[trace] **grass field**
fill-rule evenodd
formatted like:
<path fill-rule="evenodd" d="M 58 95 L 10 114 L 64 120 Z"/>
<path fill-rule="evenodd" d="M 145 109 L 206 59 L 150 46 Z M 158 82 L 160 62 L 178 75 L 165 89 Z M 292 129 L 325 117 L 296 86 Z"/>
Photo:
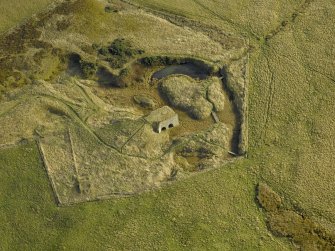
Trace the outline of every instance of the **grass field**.
<path fill-rule="evenodd" d="M 334 168 L 334 140 L 335 131 L 333 127 L 334 117 L 335 80 L 334 61 L 330 55 L 334 53 L 334 38 L 329 31 L 334 29 L 335 7 L 330 1 L 314 1 L 304 15 L 297 18 L 296 22 L 288 29 L 274 37 L 263 50 L 253 56 L 252 71 L 252 82 L 250 106 L 252 148 L 255 152 L 254 159 L 260 159 L 260 175 L 296 204 L 311 215 L 328 220 L 334 230 L 335 208 L 334 200 L 335 195 L 331 187 L 334 182 L 334 176 L 330 174 Z"/>
<path fill-rule="evenodd" d="M 253 199 L 255 181 L 255 176 L 244 163 L 207 173 L 163 189 L 135 197 L 99 202 L 94 202 L 71 207 L 56 207 L 46 173 L 38 156 L 38 151 L 34 142 L 13 149 L 1 150 L 0 155 L 1 164 L 0 173 L 1 188 L 0 211 L 0 219 L 3 223 L 0 231 L 2 238 L 0 246 L 2 250 L 57 250 L 61 249 L 78 250 L 217 250 L 284 250 L 288 249 L 287 243 L 274 239 L 267 231 L 264 220 Z"/>
<path fill-rule="evenodd" d="M 52 0 L 38 0 L 26 1 L 20 0 L 16 1 L 4 0 L 0 0 L 0 9 L 1 13 L 0 18 L 0 34 L 13 27 L 19 24 L 28 18 L 37 13 L 45 9 L 50 3 L 55 2 Z"/>
<path fill-rule="evenodd" d="M 218 27 L 236 31 L 249 39 L 260 38 L 264 36 L 280 25 L 283 20 L 289 19 L 292 12 L 296 11 L 303 2 L 302 0 L 297 1 L 291 0 L 275 1 L 277 0 L 265 1 L 260 1 L 254 0 L 250 1 L 246 0 L 235 2 L 237 1 L 224 0 L 220 1 L 212 0 L 200 1 L 202 0 L 174 0 L 167 2 L 163 0 L 127 0 L 127 1 L 149 7 L 157 10 L 161 10 L 188 17 L 194 20 L 198 20 L 207 23 L 217 25 Z"/>
<path fill-rule="evenodd" d="M 315 1 L 247 1 L 238 2 L 228 1 L 192 1 L 184 0 L 184 4 L 171 4 L 161 0 L 148 1 L 144 0 L 134 0 L 133 2 L 159 10 L 164 10 L 174 13 L 179 13 L 194 19 L 198 19 L 235 30 L 251 39 L 251 44 L 257 48 L 255 52 L 250 54 L 251 61 L 250 65 L 251 77 L 249 110 L 250 108 L 250 147 L 249 158 L 259 161 L 259 177 L 265 179 L 279 191 L 286 195 L 295 203 L 312 215 L 326 218 L 334 228 L 335 211 L 334 196 L 331 186 L 334 182 L 334 178 L 331 173 L 334 167 L 333 160 L 334 145 L 333 140 L 335 131 L 332 125 L 334 122 L 335 72 L 333 56 L 335 39 L 331 32 L 335 27 L 335 7 L 332 1 L 323 0 Z"/>
<path fill-rule="evenodd" d="M 157 10 L 185 16 L 209 24 L 213 24 L 249 38 L 253 49 L 250 55 L 249 122 L 249 147 L 248 158 L 176 183 L 170 186 L 134 197 L 87 203 L 71 207 L 56 207 L 52 192 L 36 146 L 33 142 L 10 149 L 0 149 L 0 211 L 1 233 L 0 250 L 56 250 L 61 249 L 84 250 L 291 250 L 296 249 L 288 239 L 274 237 L 267 228 L 264 214 L 255 202 L 255 188 L 259 180 L 267 183 L 294 209 L 306 215 L 331 231 L 335 231 L 334 155 L 335 121 L 334 111 L 335 107 L 335 46 L 335 6 L 332 0 L 283 1 L 193 1 L 135 0 L 131 2 Z M 94 32 L 88 29 L 85 33 L 94 37 Z M 12 20 L 6 27 L 12 25 L 20 19 Z M 160 43 L 156 42 L 156 51 L 159 52 Z M 135 21 L 129 26 L 136 30 Z M 181 49 L 176 45 L 175 50 Z"/>

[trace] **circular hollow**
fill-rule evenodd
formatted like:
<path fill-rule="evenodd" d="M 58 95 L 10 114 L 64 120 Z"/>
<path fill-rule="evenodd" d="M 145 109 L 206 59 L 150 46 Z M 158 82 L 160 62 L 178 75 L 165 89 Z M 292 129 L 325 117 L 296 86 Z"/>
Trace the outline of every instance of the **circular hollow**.
<path fill-rule="evenodd" d="M 167 127 L 172 128 L 175 126 L 173 124 L 168 124 L 170 125 Z"/>
<path fill-rule="evenodd" d="M 166 127 L 162 127 L 161 130 L 161 131 L 165 131 L 166 129 Z"/>

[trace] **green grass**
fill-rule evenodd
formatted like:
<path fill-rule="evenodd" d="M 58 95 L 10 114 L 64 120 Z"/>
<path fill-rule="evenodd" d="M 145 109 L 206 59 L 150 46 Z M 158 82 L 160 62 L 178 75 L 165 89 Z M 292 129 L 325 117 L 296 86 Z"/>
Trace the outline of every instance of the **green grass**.
<path fill-rule="evenodd" d="M 2 150 L 0 156 L 0 168 L 1 192 L 0 207 L 2 227 L 0 228 L 0 232 L 3 237 L 0 245 L 0 249 L 5 250 L 27 250 L 31 248 L 38 249 L 46 248 L 51 249 L 54 244 L 49 242 L 50 238 L 57 237 L 57 228 L 61 227 L 64 231 L 67 225 L 72 224 L 66 220 L 66 214 L 60 214 L 60 209 L 55 207 L 51 188 L 48 181 L 46 173 L 42 167 L 40 160 L 38 156 L 38 151 L 35 145 L 31 144 L 11 149 Z M 42 231 L 43 228 L 48 228 L 48 231 Z M 56 222 L 57 217 L 60 221 Z"/>
<path fill-rule="evenodd" d="M 218 1 L 214 0 L 181 0 L 173 0 L 169 1 L 161 0 L 126 0 L 129 2 L 146 6 L 158 10 L 166 11 L 178 15 L 183 15 L 192 19 L 201 21 L 205 23 L 220 26 L 218 27 L 237 31 L 250 39 L 257 37 L 263 37 L 278 26 L 284 20 L 289 18 L 291 13 L 304 1 L 300 0 L 284 0 L 280 1 L 274 0 L 266 1 L 268 0 L 244 0 L 240 1 L 222 0 Z"/>
<path fill-rule="evenodd" d="M 288 246 L 283 242 L 276 240 L 269 236 L 261 213 L 253 200 L 255 180 L 253 175 L 247 169 L 245 163 L 228 166 L 222 169 L 198 175 L 191 179 L 177 183 L 159 190 L 134 197 L 87 203 L 71 207 L 57 207 L 55 203 L 45 170 L 38 156 L 38 151 L 34 142 L 11 149 L 0 150 L 0 181 L 1 185 L 0 208 L 0 220 L 2 224 L 0 231 L 2 238 L 0 245 L 0 250 L 56 250 L 60 249 L 79 250 L 213 250 L 285 250 Z"/>
<path fill-rule="evenodd" d="M 261 39 L 262 43 L 251 41 L 255 48 L 250 56 L 249 145 L 248 159 L 233 163 L 220 169 L 201 174 L 184 181 L 177 182 L 170 186 L 134 197 L 97 202 L 62 208 L 56 207 L 45 171 L 39 160 L 37 147 L 33 144 L 0 151 L 0 208 L 1 236 L 0 249 L 9 250 L 52 250 L 65 248 L 76 250 L 257 250 L 284 250 L 293 248 L 286 240 L 270 237 L 262 214 L 254 201 L 254 189 L 259 179 L 263 180 L 294 206 L 325 225 L 334 228 L 335 211 L 334 176 L 334 109 L 335 91 L 334 50 L 335 10 L 332 0 L 317 0 L 301 12 L 297 19 L 268 41 Z M 205 7 L 193 1 L 136 0 L 136 2 L 156 9 L 169 11 L 233 30 L 251 38 L 262 37 L 276 29 L 283 20 L 289 19 L 300 5 L 302 1 L 201 1 Z M 135 20 L 120 27 L 136 31 Z M 158 36 L 143 41 L 159 40 Z"/>
<path fill-rule="evenodd" d="M 334 61 L 327 52 L 332 50 L 335 39 L 326 30 L 334 30 L 335 13 L 334 5 L 329 1 L 315 1 L 304 15 L 298 18 L 297 22 L 288 30 L 273 38 L 264 49 L 252 55 L 251 69 L 250 124 L 250 142 L 251 158 L 259 160 L 259 166 L 260 176 L 268 181 L 275 190 L 280 192 L 308 214 L 327 221 L 333 227 L 335 223 L 335 196 L 332 186 L 334 182 L 333 172 L 334 164 L 334 145 L 333 140 L 335 136 L 334 123 L 335 78 Z M 325 13 L 329 13 L 326 19 Z"/>
<path fill-rule="evenodd" d="M 20 0 L 13 1 L 9 0 L 0 0 L 0 8 L 1 12 L 0 19 L 0 34 L 29 18 L 33 15 L 45 9 L 49 4 L 53 2 L 53 0 L 32 0 L 28 1 Z"/>
<path fill-rule="evenodd" d="M 335 29 L 335 10 L 333 2 L 328 0 L 308 1 L 199 1 L 183 0 L 184 4 L 174 4 L 161 0 L 134 0 L 130 2 L 138 3 L 159 10 L 180 14 L 209 23 L 217 24 L 235 30 L 251 39 L 251 44 L 256 48 L 250 55 L 250 70 L 249 131 L 250 135 L 249 158 L 258 163 L 255 167 L 259 173 L 259 178 L 267 181 L 274 189 L 290 199 L 291 203 L 330 227 L 334 228 L 335 220 L 335 198 L 332 186 L 334 179 L 332 174 L 334 158 L 334 147 L 333 140 L 335 136 L 333 111 L 335 96 L 335 72 L 333 56 L 335 40 L 330 31 Z M 254 38 L 278 33 L 267 42 L 263 38 L 258 42 Z M 194 7 L 196 2 L 202 3 L 203 8 Z M 282 21 L 288 21 L 287 27 L 281 27 Z"/>

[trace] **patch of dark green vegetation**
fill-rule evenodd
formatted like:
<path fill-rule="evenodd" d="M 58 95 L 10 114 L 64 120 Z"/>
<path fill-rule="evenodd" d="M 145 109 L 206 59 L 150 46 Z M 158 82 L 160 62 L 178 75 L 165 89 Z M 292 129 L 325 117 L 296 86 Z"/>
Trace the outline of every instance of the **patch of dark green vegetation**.
<path fill-rule="evenodd" d="M 67 72 L 71 75 L 77 76 L 83 78 L 90 79 L 95 78 L 96 75 L 99 67 L 98 68 L 98 63 L 89 61 L 82 59 L 80 55 L 75 53 L 72 53 L 68 55 L 68 67 Z"/>
<path fill-rule="evenodd" d="M 67 73 L 70 75 L 76 76 L 80 78 L 96 80 L 101 86 L 106 87 L 127 87 L 127 83 L 125 79 L 130 71 L 126 68 L 121 70 L 119 75 L 113 74 L 110 70 L 105 67 L 98 64 L 98 63 L 85 60 L 77 53 L 72 53 L 67 56 L 68 57 L 67 68 Z"/>
<path fill-rule="evenodd" d="M 93 43 L 93 48 L 97 49 L 99 55 L 105 60 L 109 62 L 111 67 L 116 69 L 121 68 L 131 59 L 135 57 L 144 53 L 144 50 L 134 48 L 130 41 L 127 40 L 123 38 L 118 38 L 113 41 L 110 45 L 106 46 L 101 46 L 94 44 Z"/>
<path fill-rule="evenodd" d="M 183 64 L 189 62 L 189 60 L 184 58 L 173 58 L 166 56 L 150 56 L 140 59 L 140 63 L 144 65 L 149 67 L 156 66 L 161 66 L 177 64 Z"/>
<path fill-rule="evenodd" d="M 80 60 L 80 63 L 81 69 L 85 78 L 91 78 L 95 76 L 97 72 L 98 68 L 97 64 L 95 63 L 83 60 Z"/>
<path fill-rule="evenodd" d="M 295 210 L 284 204 L 282 198 L 266 184 L 260 183 L 257 187 L 256 191 L 257 195 L 257 203 L 265 210 L 267 217 L 267 223 L 269 228 L 276 236 L 283 237 L 287 237 L 300 246 L 302 250 L 335 250 L 335 234 L 325 229 L 309 217 L 300 212 L 296 212 Z"/>
<path fill-rule="evenodd" d="M 112 6 L 106 6 L 105 8 L 105 12 L 110 13 L 117 13 L 118 11 L 118 9 L 117 9 Z"/>

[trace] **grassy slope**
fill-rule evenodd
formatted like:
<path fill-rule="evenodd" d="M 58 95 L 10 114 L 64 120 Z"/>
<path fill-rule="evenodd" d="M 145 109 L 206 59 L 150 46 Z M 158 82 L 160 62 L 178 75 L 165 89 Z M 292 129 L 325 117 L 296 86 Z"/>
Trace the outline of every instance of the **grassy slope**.
<path fill-rule="evenodd" d="M 1 33 L 9 29 L 28 18 L 32 15 L 42 10 L 49 4 L 54 0 L 32 0 L 28 1 L 22 0 L 18 0 L 14 1 L 10 0 L 0 0 L 0 8 L 1 12 L 0 19 L 0 33 Z"/>
<path fill-rule="evenodd" d="M 154 9 L 168 11 L 176 14 L 185 16 L 193 19 L 223 27 L 234 30 L 250 38 L 262 36 L 268 33 L 277 26 L 293 12 L 303 1 L 289 0 L 284 0 L 280 1 L 274 0 L 267 1 L 251 0 L 234 1 L 228 0 L 222 0 L 218 1 L 212 0 L 182 0 L 184 1 L 176 0 L 169 1 L 159 0 L 127 0 L 130 2 L 143 5 Z"/>

